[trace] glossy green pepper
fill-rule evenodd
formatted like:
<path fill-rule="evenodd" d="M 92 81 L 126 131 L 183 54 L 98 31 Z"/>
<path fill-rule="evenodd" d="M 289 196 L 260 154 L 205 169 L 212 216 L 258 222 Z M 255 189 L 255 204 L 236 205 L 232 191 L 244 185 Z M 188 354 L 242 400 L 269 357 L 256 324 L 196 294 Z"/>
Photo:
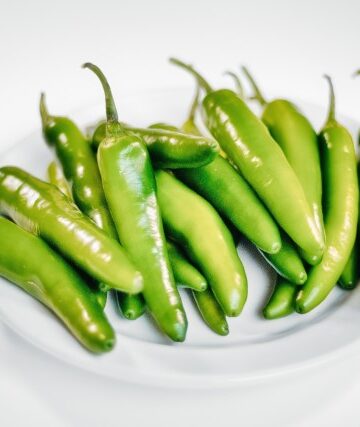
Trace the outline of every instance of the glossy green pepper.
<path fill-rule="evenodd" d="M 261 249 L 269 253 L 278 253 L 281 247 L 281 241 L 279 229 L 273 219 L 255 193 L 247 183 L 235 170 L 227 161 L 218 155 L 210 164 L 199 168 L 187 169 L 179 169 L 175 172 L 177 177 L 195 191 L 210 202 L 224 218 L 230 222 L 235 228 Z M 196 135 L 201 134 L 194 121 L 198 97 L 198 90 L 190 110 L 189 116 L 181 127 L 181 131 L 190 132 Z M 158 124 L 153 126 L 168 126 L 170 125 Z"/>
<path fill-rule="evenodd" d="M 117 292 L 116 297 L 119 308 L 125 318 L 129 320 L 135 320 L 142 316 L 145 312 L 146 308 L 146 303 L 145 305 L 144 297 L 140 294 L 135 295 L 131 295 L 119 292 Z"/>
<path fill-rule="evenodd" d="M 161 168 L 169 168 L 173 169 L 180 168 L 192 168 L 202 166 L 211 162 L 219 151 L 219 146 L 215 140 L 199 136 L 193 136 L 167 129 L 137 128 L 124 125 L 124 130 L 142 139 L 147 146 L 155 166 Z M 93 134 L 92 141 L 92 146 L 96 149 L 104 138 L 106 131 L 106 124 L 100 123 Z"/>
<path fill-rule="evenodd" d="M 0 217 L 0 276 L 4 277 L 19 286 L 26 292 L 41 302 L 57 315 L 79 342 L 92 352 L 98 353 L 110 351 L 115 345 L 116 338 L 113 330 L 95 297 L 78 274 L 55 252 L 40 238 L 27 232 L 8 220 Z"/>
<path fill-rule="evenodd" d="M 155 173 L 157 185 L 157 194 L 164 225 L 168 235 L 183 248 L 187 256 L 204 275 L 213 292 L 226 315 L 231 316 L 236 316 L 240 314 L 247 298 L 247 281 L 244 269 L 238 255 L 231 235 L 217 212 L 207 201 L 187 187 L 168 172 L 159 170 Z"/>
<path fill-rule="evenodd" d="M 204 321 L 209 327 L 213 331 L 219 335 L 224 336 L 229 335 L 229 329 L 227 321 L 224 313 L 216 299 L 213 294 L 210 288 L 203 292 L 199 292 L 193 291 L 192 294 L 201 315 Z"/>
<path fill-rule="evenodd" d="M 107 122 L 106 127 L 106 135 L 98 149 L 98 163 L 105 195 L 117 230 L 120 241 L 142 273 L 144 280 L 143 295 L 150 312 L 163 332 L 175 341 L 183 341 L 186 335 L 187 321 L 184 309 L 172 273 L 166 248 L 166 244 L 156 195 L 154 175 L 147 147 L 140 138 L 125 130 L 119 122 L 115 105 L 109 85 L 105 77 L 99 68 L 92 64 L 87 63 L 83 66 L 93 71 L 101 82 L 105 93 Z"/>
<path fill-rule="evenodd" d="M 251 98 L 258 100 L 263 109 L 262 120 L 266 125 L 275 141 L 279 144 L 287 159 L 297 176 L 303 188 L 309 204 L 311 206 L 316 223 L 319 229 L 323 231 L 322 196 L 322 185 L 319 150 L 317 136 L 310 122 L 299 110 L 292 102 L 284 99 L 276 99 L 269 102 L 265 100 L 253 78 L 245 66 L 243 70 L 247 76 L 254 90 L 254 96 Z M 305 260 L 309 258 L 306 252 L 302 254 Z"/>
<path fill-rule="evenodd" d="M 207 287 L 207 283 L 204 277 L 194 266 L 190 264 L 181 251 L 173 242 L 167 241 L 167 247 L 170 264 L 174 275 L 174 278 L 178 286 L 191 289 L 200 292 L 204 291 Z M 134 320 L 141 316 L 145 312 L 146 306 L 144 298 L 140 295 L 128 295 L 120 293 L 117 293 L 117 299 L 120 309 L 125 317 L 130 320 Z"/>
<path fill-rule="evenodd" d="M 263 314 L 265 318 L 270 320 L 275 319 L 281 318 L 287 316 L 291 314 L 295 311 L 295 299 L 298 291 L 298 287 L 291 283 L 279 277 L 278 278 L 275 287 L 268 302 L 263 310 Z"/>
<path fill-rule="evenodd" d="M 72 203 L 70 199 L 52 185 L 41 180 L 16 167 L 7 166 L 0 168 L 0 212 L 14 220 L 19 225 L 26 230 L 41 237 L 88 274 L 116 289 L 131 293 L 137 293 L 142 291 L 143 285 L 142 277 L 119 244 L 107 236 Z"/>
<path fill-rule="evenodd" d="M 49 182 L 60 190 L 64 194 L 70 199 L 73 200 L 70 188 L 65 178 L 61 169 L 55 161 L 54 161 L 49 164 L 47 171 L 48 173 Z M 102 308 L 104 308 L 106 304 L 107 298 L 107 292 L 102 291 L 100 284 L 92 279 L 91 277 L 86 277 L 84 279 L 91 290 L 95 295 L 98 301 Z"/>
<path fill-rule="evenodd" d="M 320 304 L 327 296 L 334 287 L 346 265 L 355 241 L 358 217 L 359 194 L 357 175 L 357 162 L 352 137 L 344 127 L 335 120 L 335 98 L 331 79 L 327 76 L 330 87 L 330 105 L 328 118 L 319 136 L 322 161 L 322 168 L 324 187 L 324 205 L 326 241 L 326 249 L 321 263 L 314 267 L 309 272 L 307 282 L 299 293 L 296 300 L 296 310 L 300 313 L 307 313 Z"/>
<path fill-rule="evenodd" d="M 200 292 L 207 290 L 207 282 L 203 275 L 188 261 L 178 246 L 168 240 L 167 246 L 169 257 L 170 262 L 174 276 L 175 280 L 179 286 L 191 289 L 195 291 Z"/>
<path fill-rule="evenodd" d="M 344 289 L 354 289 L 357 285 L 359 280 L 360 274 L 359 257 L 360 253 L 359 240 L 358 236 L 355 243 L 348 260 L 342 273 L 339 280 L 339 285 Z"/>
<path fill-rule="evenodd" d="M 74 201 L 79 208 L 83 213 L 94 221 L 97 226 L 103 230 L 111 237 L 116 238 L 116 230 L 111 217 L 109 213 L 96 160 L 87 140 L 75 123 L 67 117 L 54 116 L 50 115 L 46 107 L 44 94 L 42 94 L 40 100 L 40 110 L 42 122 L 43 135 L 48 145 L 53 147 L 60 162 L 66 178 L 70 185 Z"/>
<path fill-rule="evenodd" d="M 273 267 L 278 274 L 292 283 L 299 285 L 303 284 L 307 278 L 307 274 L 303 263 L 298 253 L 288 237 L 282 234 L 282 245 L 281 249 L 278 253 L 274 254 L 269 254 L 264 252 L 260 250 L 260 252 L 264 257 L 269 264 Z"/>
<path fill-rule="evenodd" d="M 56 162 L 57 161 L 52 161 L 49 165 L 47 171 L 48 179 L 50 183 L 54 185 L 65 195 L 70 199 L 73 199 L 72 196 L 71 190 L 65 178 L 61 169 Z"/>
<path fill-rule="evenodd" d="M 317 263 L 322 256 L 324 249 L 324 236 L 317 226 L 304 192 L 299 181 L 278 144 L 274 141 L 266 127 L 239 96 L 232 91 L 225 89 L 213 91 L 209 84 L 190 66 L 185 64 L 173 58 L 171 61 L 192 73 L 207 94 L 202 104 L 207 127 L 232 161 L 257 193 L 280 225 L 296 244 L 308 254 L 310 263 Z"/>

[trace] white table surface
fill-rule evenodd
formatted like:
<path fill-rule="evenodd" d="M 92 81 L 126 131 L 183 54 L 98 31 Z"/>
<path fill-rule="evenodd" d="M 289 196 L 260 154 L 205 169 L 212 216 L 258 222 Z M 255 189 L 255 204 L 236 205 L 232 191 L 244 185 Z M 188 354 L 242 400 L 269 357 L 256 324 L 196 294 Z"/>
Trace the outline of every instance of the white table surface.
<path fill-rule="evenodd" d="M 171 54 L 195 62 L 214 83 L 222 81 L 221 72 L 226 68 L 236 69 L 241 62 L 249 65 L 265 90 L 271 94 L 302 99 L 317 103 L 327 103 L 327 87 L 321 76 L 325 71 L 333 76 L 337 94 L 338 111 L 360 119 L 360 82 L 349 77 L 360 64 L 359 52 L 360 34 L 360 4 L 357 0 L 247 1 L 238 0 L 126 1 L 36 1 L 0 0 L 0 152 L 40 126 L 37 105 L 40 90 L 46 90 L 52 111 L 67 112 L 101 96 L 100 88 L 79 66 L 85 61 L 90 60 L 102 66 L 111 81 L 121 110 L 121 91 L 156 87 L 189 86 L 192 82 L 185 74 L 168 65 L 167 59 Z M 155 426 L 205 425 L 210 426 L 229 423 L 245 426 L 355 426 L 359 425 L 360 407 L 358 400 L 360 389 L 359 348 L 354 347 L 339 360 L 304 373 L 249 387 L 211 392 L 198 391 L 190 392 L 145 388 L 108 380 L 77 370 L 42 353 L 18 337 L 4 325 L 0 324 L 0 426 L 82 426 L 143 425 Z"/>

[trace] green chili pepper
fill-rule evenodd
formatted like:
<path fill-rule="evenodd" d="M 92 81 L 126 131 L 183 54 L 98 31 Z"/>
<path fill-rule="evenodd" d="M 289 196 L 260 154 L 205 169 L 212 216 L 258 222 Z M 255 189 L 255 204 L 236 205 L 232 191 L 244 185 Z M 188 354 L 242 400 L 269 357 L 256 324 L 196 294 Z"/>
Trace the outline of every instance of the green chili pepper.
<path fill-rule="evenodd" d="M 219 304 L 215 298 L 210 288 L 202 292 L 198 292 L 194 291 L 192 293 L 197 306 L 202 317 L 204 321 L 209 327 L 212 330 L 219 335 L 226 336 L 229 332 L 228 322 L 227 324 L 226 318 Z"/>
<path fill-rule="evenodd" d="M 335 120 L 335 97 L 331 79 L 326 76 L 330 86 L 330 102 L 329 113 L 326 123 L 321 131 L 319 136 L 322 161 L 322 168 L 324 187 L 324 203 L 326 242 L 326 249 L 321 263 L 311 269 L 308 275 L 308 279 L 303 288 L 299 293 L 296 300 L 296 310 L 300 313 L 306 313 L 318 306 L 326 297 L 334 287 L 346 265 L 355 241 L 358 217 L 358 210 L 359 194 L 357 176 L 357 162 L 352 137 L 344 127 Z"/>
<path fill-rule="evenodd" d="M 49 182 L 60 190 L 64 194 L 72 200 L 72 196 L 70 188 L 63 174 L 61 169 L 54 160 L 49 164 L 48 169 L 48 174 Z M 92 279 L 91 277 L 86 277 L 84 279 L 92 292 L 93 292 L 102 308 L 104 308 L 106 304 L 107 298 L 107 292 L 102 291 L 100 284 Z"/>
<path fill-rule="evenodd" d="M 70 266 L 41 239 L 23 230 L 15 224 L 4 218 L 0 218 L 0 275 L 13 282 L 29 294 L 40 301 L 56 314 L 78 340 L 90 351 L 97 353 L 110 351 L 114 347 L 116 338 L 113 330 L 101 308 L 95 298 L 81 278 Z"/>
<path fill-rule="evenodd" d="M 282 233 L 282 245 L 281 249 L 278 253 L 274 254 L 269 254 L 264 252 L 260 250 L 260 252 L 264 257 L 269 264 L 273 267 L 278 274 L 292 283 L 299 285 L 303 284 L 307 278 L 307 274 L 305 268 L 301 259 L 298 253 L 295 248 L 286 236 Z"/>
<path fill-rule="evenodd" d="M 170 174 L 164 171 L 158 170 L 155 174 L 156 178 L 158 199 L 165 228 L 169 236 L 182 247 L 189 258 L 205 276 L 225 314 L 229 316 L 236 316 L 240 314 L 247 297 L 247 281 L 243 266 L 238 256 L 231 234 L 213 207 L 203 198 L 191 190 Z"/>
<path fill-rule="evenodd" d="M 316 134 L 312 126 L 308 120 L 298 109 L 294 104 L 287 100 L 283 99 L 276 99 L 269 102 L 265 100 L 253 78 L 245 66 L 243 70 L 247 76 L 254 91 L 254 95 L 251 99 L 256 99 L 264 109 L 262 115 L 262 120 L 266 125 L 275 141 L 279 144 L 287 159 L 297 176 L 303 188 L 309 204 L 311 206 L 316 223 L 319 229 L 323 231 L 322 196 L 322 189 L 319 148 Z M 307 252 L 301 252 L 305 260 L 309 259 Z"/>
<path fill-rule="evenodd" d="M 104 193 L 102 188 L 100 176 L 96 160 L 87 140 L 75 123 L 66 117 L 53 116 L 48 113 L 45 102 L 45 95 L 42 94 L 40 100 L 40 110 L 44 137 L 49 146 L 53 147 L 61 164 L 66 178 L 71 186 L 73 198 L 76 204 L 84 214 L 93 220 L 98 227 L 102 229 L 111 237 L 116 237 L 116 230 L 108 210 Z"/>
<path fill-rule="evenodd" d="M 251 241 L 266 252 L 275 253 L 279 251 L 281 247 L 281 240 L 278 228 L 271 216 L 248 184 L 234 169 L 226 160 L 219 156 L 209 164 L 200 168 L 186 169 L 180 169 L 176 170 L 176 176 L 179 178 L 195 191 L 210 202 L 224 218 L 232 224 Z M 191 107 L 189 116 L 181 128 L 182 131 L 188 131 L 194 134 L 201 134 L 194 121 L 195 114 L 199 93 L 197 92 Z"/>
<path fill-rule="evenodd" d="M 54 185 L 65 195 L 72 200 L 72 196 L 70 188 L 63 174 L 61 169 L 55 161 L 52 161 L 49 165 L 47 171 L 49 182 Z"/>
<path fill-rule="evenodd" d="M 269 300 L 263 311 L 264 317 L 269 320 L 281 318 L 291 314 L 295 311 L 295 300 L 298 289 L 297 286 L 281 278 L 278 278 L 275 287 Z"/>
<path fill-rule="evenodd" d="M 131 293 L 141 292 L 143 285 L 141 274 L 136 270 L 119 244 L 107 236 L 74 205 L 69 198 L 52 185 L 42 181 L 37 178 L 18 168 L 9 166 L 0 168 L 0 212 L 11 218 L 19 225 L 26 230 L 41 237 L 88 274 L 114 288 Z"/>
<path fill-rule="evenodd" d="M 79 129 L 71 120 L 65 117 L 50 116 L 46 107 L 44 93 L 40 99 L 40 109 L 44 136 L 48 144 L 54 147 L 68 181 L 73 184 L 70 194 L 81 211 L 90 218 L 111 238 L 118 240 L 116 229 L 107 206 L 105 195 L 102 186 L 100 174 L 94 154 L 88 142 Z M 54 161 L 48 168 L 50 182 L 58 187 L 60 191 L 69 196 L 69 187 L 57 165 Z M 101 305 L 105 307 L 108 292 L 101 290 L 107 288 L 106 284 L 93 283 L 93 288 Z M 129 312 L 127 300 L 140 300 L 140 296 L 131 295 L 123 296 L 119 295 L 118 301 L 123 313 L 130 312 L 134 315 L 132 309 Z M 136 318 L 142 314 L 138 309 Z"/>
<path fill-rule="evenodd" d="M 156 167 L 163 168 L 190 168 L 202 166 L 211 162 L 219 151 L 219 145 L 214 140 L 200 136 L 193 136 L 167 129 L 161 129 L 145 128 L 147 129 L 136 128 L 124 125 L 124 130 L 142 139 L 147 146 L 149 152 Z M 93 134 L 92 141 L 92 146 L 96 149 L 105 136 L 106 130 L 106 124 L 100 123 Z"/>
<path fill-rule="evenodd" d="M 172 242 L 168 241 L 167 246 L 169 257 L 170 262 L 173 272 L 175 280 L 179 286 L 191 289 L 195 291 L 200 292 L 205 291 L 207 287 L 207 282 L 203 275 L 187 260 L 185 256 L 179 248 Z"/>
<path fill-rule="evenodd" d="M 343 271 L 340 277 L 339 282 L 340 287 L 344 289 L 353 289 L 357 286 L 360 274 L 359 257 L 360 252 L 359 243 L 359 238 L 357 237 L 353 248 Z"/>
<path fill-rule="evenodd" d="M 140 138 L 125 130 L 118 121 L 116 108 L 108 82 L 99 68 L 92 64 L 87 63 L 83 67 L 88 68 L 96 74 L 102 85 L 105 93 L 107 118 L 106 129 L 106 136 L 101 143 L 98 149 L 98 162 L 104 190 L 106 197 L 118 234 L 120 241 L 142 273 L 144 278 L 144 287 L 143 294 L 148 308 L 162 330 L 174 341 L 183 341 L 186 335 L 187 321 L 181 300 L 173 278 L 166 248 L 166 243 L 156 196 L 154 176 L 150 159 L 146 146 Z"/>
<path fill-rule="evenodd" d="M 261 198 L 279 224 L 299 247 L 309 254 L 311 263 L 317 263 L 322 256 L 324 249 L 324 238 L 317 226 L 304 192 L 298 179 L 277 143 L 273 139 L 265 126 L 249 108 L 243 100 L 231 90 L 224 89 L 213 91 L 209 84 L 189 65 L 185 64 L 172 58 L 172 62 L 184 68 L 194 75 L 207 94 L 202 104 L 205 115 L 207 127 L 232 161 Z"/>
<path fill-rule="evenodd" d="M 131 295 L 118 292 L 116 294 L 118 305 L 124 317 L 130 320 L 135 320 L 143 315 L 145 312 L 146 307 L 144 299 L 141 294 L 137 295 Z"/>

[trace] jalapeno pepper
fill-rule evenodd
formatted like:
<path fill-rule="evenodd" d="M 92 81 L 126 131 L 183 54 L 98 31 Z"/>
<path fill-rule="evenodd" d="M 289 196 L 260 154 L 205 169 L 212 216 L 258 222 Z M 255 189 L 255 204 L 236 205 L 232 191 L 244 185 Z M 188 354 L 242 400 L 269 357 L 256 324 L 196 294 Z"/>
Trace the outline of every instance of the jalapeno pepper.
<path fill-rule="evenodd" d="M 29 294 L 41 302 L 57 315 L 70 331 L 88 350 L 97 353 L 110 351 L 114 347 L 116 338 L 113 330 L 95 297 L 78 274 L 55 252 L 40 238 L 27 232 L 8 220 L 0 217 L 0 275 L 13 282 Z"/>
<path fill-rule="evenodd" d="M 232 91 L 225 89 L 213 91 L 209 84 L 190 66 L 172 58 L 172 62 L 184 68 L 194 75 L 207 94 L 202 104 L 207 126 L 210 131 L 231 160 L 238 168 L 240 172 L 258 194 L 274 217 L 280 225 L 298 246 L 308 253 L 311 263 L 317 263 L 322 256 L 324 249 L 324 236 L 317 226 L 304 192 L 298 179 L 277 143 L 272 138 L 264 124 L 256 116 L 239 96 Z"/>
<path fill-rule="evenodd" d="M 174 341 L 183 341 L 186 335 L 187 321 L 185 313 L 172 273 L 166 248 L 166 244 L 155 189 L 155 180 L 149 155 L 146 146 L 140 138 L 125 130 L 119 122 L 115 105 L 109 85 L 101 70 L 93 64 L 88 63 L 83 66 L 93 71 L 99 79 L 105 92 L 107 118 L 106 127 L 106 135 L 98 149 L 98 162 L 105 194 L 118 234 L 120 241 L 142 273 L 144 280 L 143 296 L 151 313 L 161 329 Z"/>
<path fill-rule="evenodd" d="M 359 200 L 357 174 L 357 164 L 353 141 L 351 136 L 344 126 L 338 123 L 335 116 L 335 97 L 331 79 L 327 76 L 330 87 L 330 104 L 328 118 L 319 136 L 319 140 L 321 152 L 324 189 L 324 218 L 326 237 L 326 249 L 321 263 L 313 267 L 309 272 L 307 281 L 297 297 L 296 302 L 296 310 L 300 313 L 306 313 L 318 306 L 327 296 L 335 285 L 345 267 L 355 241 L 358 217 L 358 206 Z"/>
<path fill-rule="evenodd" d="M 231 234 L 216 211 L 207 201 L 184 185 L 168 172 L 158 170 L 155 174 L 156 178 L 158 199 L 165 228 L 169 236 L 182 247 L 189 258 L 204 275 L 224 312 L 229 316 L 235 316 L 239 315 L 245 303 L 247 296 L 247 281 L 244 269 L 236 250 Z"/>
<path fill-rule="evenodd" d="M 114 288 L 131 293 L 139 293 L 143 287 L 142 277 L 119 244 L 107 236 L 74 205 L 69 198 L 52 185 L 41 180 L 16 167 L 7 166 L 0 168 L 0 213 L 9 217 L 26 230 L 41 237 L 88 274 Z"/>
<path fill-rule="evenodd" d="M 309 121 L 292 102 L 284 99 L 277 99 L 267 102 L 261 93 L 256 83 L 246 67 L 242 67 L 254 90 L 254 95 L 251 99 L 256 99 L 264 109 L 262 115 L 262 120 L 266 125 L 275 141 L 279 144 L 287 159 L 297 176 L 303 188 L 309 204 L 311 206 L 316 223 L 319 229 L 323 230 L 322 197 L 322 189 L 319 148 L 316 134 L 312 126 Z M 307 252 L 301 252 L 305 260 L 309 258 Z"/>
<path fill-rule="evenodd" d="M 202 166 L 211 162 L 219 151 L 219 145 L 214 140 L 200 136 L 186 135 L 186 134 L 167 129 L 158 129 L 148 128 L 144 129 L 132 127 L 124 125 L 124 130 L 142 139 L 146 145 L 152 158 L 154 165 L 160 168 L 169 168 L 173 169 L 180 168 L 192 168 Z M 93 135 L 92 140 L 92 144 L 95 150 L 104 138 L 106 131 L 106 127 L 104 123 L 100 123 Z"/>

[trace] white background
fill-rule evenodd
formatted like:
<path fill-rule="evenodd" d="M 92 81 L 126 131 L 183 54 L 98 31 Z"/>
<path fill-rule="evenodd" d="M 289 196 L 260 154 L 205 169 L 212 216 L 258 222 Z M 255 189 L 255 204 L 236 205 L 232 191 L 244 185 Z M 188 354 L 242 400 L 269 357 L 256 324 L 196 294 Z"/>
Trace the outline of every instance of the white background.
<path fill-rule="evenodd" d="M 100 87 L 80 66 L 84 61 L 93 61 L 103 68 L 111 81 L 121 111 L 121 92 L 137 89 L 192 85 L 192 80 L 168 64 L 167 57 L 174 55 L 197 64 L 214 83 L 225 82 L 221 74 L 227 67 L 236 70 L 241 62 L 249 65 L 268 94 L 297 98 L 321 104 L 327 103 L 327 88 L 321 76 L 325 71 L 333 76 L 337 94 L 338 110 L 351 116 L 360 119 L 360 82 L 350 78 L 353 71 L 360 66 L 360 3 L 356 1 L 289 1 L 233 1 L 229 0 L 217 1 L 144 1 L 10 1 L 0 0 L 0 152 L 39 126 L 38 105 L 39 91 L 46 90 L 51 110 L 61 113 L 77 108 L 101 96 Z M 360 412 L 358 398 L 360 391 L 359 349 L 354 349 L 340 361 L 303 374 L 248 388 L 218 392 L 183 392 L 154 390 L 113 382 L 75 370 L 43 354 L 20 339 L 4 326 L 0 325 L 0 426 L 43 425 L 60 426 L 165 425 L 216 425 L 229 423 L 233 425 L 254 426 L 266 424 L 272 426 L 359 426 Z"/>

